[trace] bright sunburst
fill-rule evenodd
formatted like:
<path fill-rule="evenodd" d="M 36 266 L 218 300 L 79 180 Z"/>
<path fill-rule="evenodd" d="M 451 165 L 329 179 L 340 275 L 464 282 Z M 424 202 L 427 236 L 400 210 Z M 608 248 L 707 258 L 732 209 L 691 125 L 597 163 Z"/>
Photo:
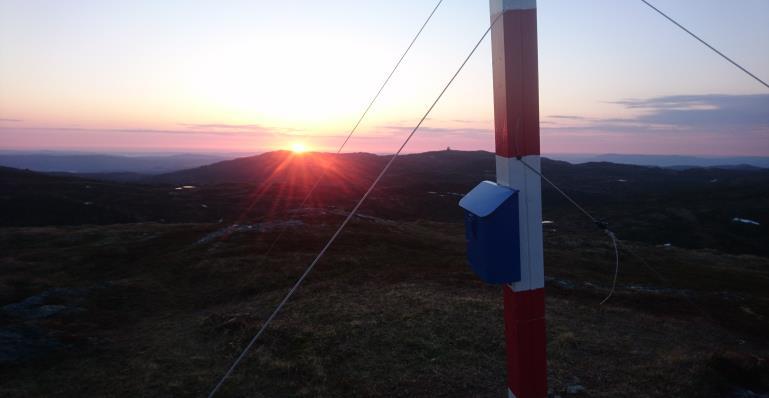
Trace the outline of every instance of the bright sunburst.
<path fill-rule="evenodd" d="M 308 146 L 303 143 L 299 142 L 298 142 L 291 144 L 291 151 L 295 153 L 300 154 L 308 151 Z"/>

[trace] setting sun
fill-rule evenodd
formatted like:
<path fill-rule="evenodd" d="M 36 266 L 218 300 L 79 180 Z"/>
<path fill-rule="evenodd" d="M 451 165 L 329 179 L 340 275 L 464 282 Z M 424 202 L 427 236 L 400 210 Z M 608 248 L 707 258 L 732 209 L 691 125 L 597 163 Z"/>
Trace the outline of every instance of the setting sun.
<path fill-rule="evenodd" d="M 308 151 L 308 146 L 303 143 L 297 142 L 298 143 L 293 143 L 291 146 L 291 151 L 298 154 L 303 153 Z"/>

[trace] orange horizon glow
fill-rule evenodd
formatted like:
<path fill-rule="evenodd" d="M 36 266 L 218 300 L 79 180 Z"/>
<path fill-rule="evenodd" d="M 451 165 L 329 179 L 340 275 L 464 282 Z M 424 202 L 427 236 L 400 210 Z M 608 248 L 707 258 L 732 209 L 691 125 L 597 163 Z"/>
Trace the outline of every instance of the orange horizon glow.
<path fill-rule="evenodd" d="M 394 153 L 490 22 L 488 4 L 481 2 L 451 2 L 430 23 L 348 141 L 346 137 L 433 5 L 414 1 L 378 2 L 259 2 L 235 0 L 222 7 L 218 2 L 88 1 L 75 2 L 0 0 L 0 150 L 129 153 L 169 152 L 248 153 L 291 149 L 298 140 L 310 150 L 334 152 L 344 143 L 345 152 Z M 647 21 L 635 18 L 635 4 L 619 2 L 608 7 L 558 0 L 539 5 L 539 83 L 542 153 L 622 153 L 736 156 L 769 156 L 769 124 L 766 111 L 769 95 L 752 81 L 686 39 L 671 40 L 669 29 L 648 29 Z M 446 149 L 494 151 L 493 83 L 490 41 L 487 37 L 404 151 L 419 152 Z M 758 71 L 769 70 L 769 58 L 764 56 L 769 27 L 765 22 L 769 1 L 734 8 L 729 2 L 693 1 L 668 3 L 673 14 L 697 11 L 699 33 L 707 37 L 723 37 L 725 50 L 743 50 L 738 59 Z"/>

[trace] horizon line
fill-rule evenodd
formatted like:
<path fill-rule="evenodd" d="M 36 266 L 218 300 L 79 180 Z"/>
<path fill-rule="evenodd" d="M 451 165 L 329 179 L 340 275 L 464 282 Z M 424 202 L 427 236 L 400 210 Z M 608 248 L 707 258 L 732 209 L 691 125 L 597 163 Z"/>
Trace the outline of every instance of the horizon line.
<path fill-rule="evenodd" d="M 0 149 L 0 154 L 25 154 L 54 155 L 58 154 L 67 155 L 101 155 L 130 157 L 153 156 L 194 155 L 202 156 L 206 155 L 211 156 L 237 155 L 244 156 L 256 156 L 268 153 L 284 151 L 290 152 L 290 149 L 278 149 L 255 151 L 225 151 L 177 150 L 134 150 L 106 149 L 102 150 L 86 149 Z M 769 154 L 763 155 L 739 155 L 705 154 L 659 153 L 602 152 L 542 152 L 541 156 L 608 156 L 671 157 L 718 158 L 769 158 Z M 462 152 L 483 152 L 494 153 L 493 151 L 482 149 L 455 149 L 447 148 L 421 151 L 407 152 L 407 154 L 418 154 L 449 151 Z M 393 155 L 389 152 L 350 151 L 341 154 L 364 153 L 382 156 Z M 334 151 L 309 151 L 306 153 L 335 154 Z"/>

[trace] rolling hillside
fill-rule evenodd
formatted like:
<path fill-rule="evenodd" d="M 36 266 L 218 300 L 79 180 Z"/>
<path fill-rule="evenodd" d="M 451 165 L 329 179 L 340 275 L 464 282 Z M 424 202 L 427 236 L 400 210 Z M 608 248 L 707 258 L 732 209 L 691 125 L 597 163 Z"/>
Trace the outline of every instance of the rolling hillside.
<path fill-rule="evenodd" d="M 350 208 L 389 158 L 370 154 L 309 154 L 298 156 L 285 151 L 266 154 L 216 163 L 202 167 L 148 177 L 137 183 L 123 183 L 63 176 L 52 176 L 9 169 L 0 170 L 0 224 L 10 226 L 100 224 L 131 222 L 245 222 L 250 220 L 279 219 L 297 207 L 311 187 L 322 174 L 326 175 L 307 207 L 341 212 Z M 545 174 L 599 217 L 606 219 L 621 236 L 627 239 L 692 248 L 711 248 L 733 253 L 769 253 L 769 170 L 742 170 L 703 168 L 682 170 L 604 163 L 573 164 L 543 159 L 542 168 Z M 456 204 L 459 198 L 481 180 L 494 178 L 494 157 L 489 152 L 439 151 L 400 157 L 362 210 L 368 214 L 391 219 L 461 222 L 463 216 Z M 542 184 L 545 218 L 556 222 L 560 228 L 578 231 L 593 228 L 547 184 Z M 734 220 L 754 220 L 758 225 Z"/>
<path fill-rule="evenodd" d="M 81 396 L 85 385 L 92 396 L 203 396 L 332 232 L 389 158 L 368 154 L 329 155 L 277 152 L 154 176 L 130 183 L 0 168 L 0 397 Z M 765 293 L 769 287 L 769 174 L 766 170 L 670 169 L 602 163 L 573 164 L 543 159 L 543 171 L 597 216 L 605 218 L 619 236 L 621 265 L 616 294 L 606 305 L 598 305 L 608 292 L 614 265 L 610 241 L 548 186 L 543 186 L 547 306 L 549 379 L 553 395 L 603 397 L 754 397 L 769 391 L 769 303 Z M 459 396 L 498 397 L 505 369 L 500 288 L 482 284 L 466 266 L 463 218 L 456 202 L 480 180 L 494 178 L 494 156 L 486 152 L 443 151 L 403 156 L 311 276 L 222 392 L 230 396 Z M 303 208 L 296 207 L 322 173 L 328 176 Z M 277 235 L 284 236 L 267 256 Z"/>

